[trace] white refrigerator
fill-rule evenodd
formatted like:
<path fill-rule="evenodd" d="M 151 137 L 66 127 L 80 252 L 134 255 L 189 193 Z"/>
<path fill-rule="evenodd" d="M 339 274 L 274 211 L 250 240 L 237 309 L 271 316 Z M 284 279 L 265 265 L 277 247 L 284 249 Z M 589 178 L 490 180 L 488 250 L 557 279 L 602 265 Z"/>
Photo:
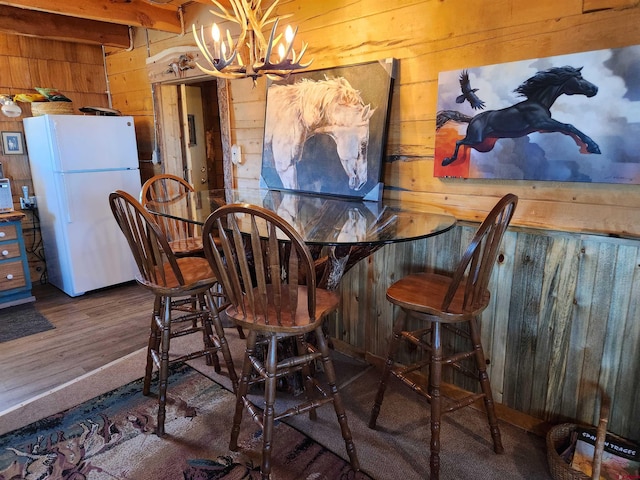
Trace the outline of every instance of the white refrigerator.
<path fill-rule="evenodd" d="M 44 115 L 24 119 L 24 129 L 44 249 L 48 281 L 72 297 L 97 289 L 132 280 L 137 269 L 125 238 L 114 219 L 108 201 L 109 193 L 120 188 L 137 197 L 141 187 L 137 149 L 133 118 L 129 116 Z"/>

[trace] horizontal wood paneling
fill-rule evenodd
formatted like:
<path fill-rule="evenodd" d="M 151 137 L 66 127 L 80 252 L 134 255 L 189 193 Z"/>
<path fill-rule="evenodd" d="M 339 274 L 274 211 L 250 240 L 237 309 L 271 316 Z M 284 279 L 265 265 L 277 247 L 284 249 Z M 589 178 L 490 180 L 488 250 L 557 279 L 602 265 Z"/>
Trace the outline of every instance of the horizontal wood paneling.
<path fill-rule="evenodd" d="M 0 94 L 35 93 L 34 87 L 43 87 L 56 88 L 72 100 L 76 109 L 82 106 L 108 106 L 107 83 L 101 46 L 92 46 L 11 35 L 0 34 Z M 34 284 L 46 280 L 46 270 L 37 216 L 32 212 L 28 211 L 22 223 L 31 277 Z M 0 161 L 3 166 L 5 176 L 10 179 L 15 209 L 20 209 L 19 197 L 23 194 L 21 188 L 25 184 L 34 195 L 27 150 L 26 155 L 2 155 L 0 150 Z M 10 118 L 0 115 L 0 131 L 12 131 L 23 132 L 22 118 L 31 115 L 30 104 L 21 104 L 23 114 L 15 118 Z"/>
<path fill-rule="evenodd" d="M 623 46 L 640 42 L 635 24 L 640 18 L 640 9 L 605 10 L 583 15 L 581 0 L 561 3 L 543 2 L 533 5 L 529 2 L 513 0 L 497 2 L 402 2 L 391 7 L 384 2 L 355 2 L 345 5 L 340 1 L 319 5 L 291 1 L 282 3 L 279 8 L 282 13 L 293 13 L 300 30 L 299 37 L 310 43 L 308 57 L 314 59 L 313 68 L 322 68 L 392 56 L 399 59 L 399 71 L 393 91 L 384 177 L 388 195 L 444 205 L 460 218 L 470 220 L 482 218 L 498 196 L 511 191 L 520 197 L 521 204 L 513 224 L 556 230 L 608 233 L 626 236 L 640 236 L 640 192 L 637 186 L 523 181 L 486 181 L 434 178 L 433 163 L 438 71 L 588 50 Z M 260 94 L 261 101 L 255 104 L 246 99 L 246 87 L 240 82 L 230 82 L 233 103 L 232 120 L 232 140 L 250 152 L 256 147 L 243 144 L 261 136 L 248 133 L 253 129 L 261 135 L 263 127 L 264 86 L 259 83 L 250 97 Z M 242 168 L 235 173 L 247 183 L 259 176 L 261 155 L 250 155 Z"/>
<path fill-rule="evenodd" d="M 637 6 L 636 0 L 583 0 L 583 11 L 586 12 L 595 11 L 604 9 L 619 8 L 627 8 Z"/>

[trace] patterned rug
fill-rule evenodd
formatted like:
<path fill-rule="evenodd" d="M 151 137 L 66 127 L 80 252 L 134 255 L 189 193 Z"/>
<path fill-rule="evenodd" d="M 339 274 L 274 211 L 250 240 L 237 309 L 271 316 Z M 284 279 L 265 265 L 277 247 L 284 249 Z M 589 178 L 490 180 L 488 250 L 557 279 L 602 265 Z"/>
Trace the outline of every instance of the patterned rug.
<path fill-rule="evenodd" d="M 156 398 L 142 396 L 142 380 L 133 382 L 75 407 L 0 436 L 0 480 L 34 479 L 43 480 L 245 480 L 260 479 L 261 431 L 245 413 L 237 453 L 227 449 L 235 399 L 233 394 L 189 366 L 178 364 L 172 368 L 169 380 L 166 428 L 167 436 L 159 439 L 154 433 L 157 404 Z M 301 480 L 372 479 L 366 474 L 353 472 L 346 461 L 290 426 L 278 422 L 275 431 L 272 464 L 272 479 L 277 480 Z"/>

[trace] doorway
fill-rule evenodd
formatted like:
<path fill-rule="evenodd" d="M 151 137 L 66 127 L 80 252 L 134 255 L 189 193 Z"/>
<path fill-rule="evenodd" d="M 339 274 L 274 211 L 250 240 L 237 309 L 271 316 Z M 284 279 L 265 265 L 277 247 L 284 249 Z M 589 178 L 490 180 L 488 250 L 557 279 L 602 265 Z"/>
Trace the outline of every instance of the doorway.
<path fill-rule="evenodd" d="M 196 190 L 225 188 L 225 165 L 227 161 L 222 140 L 220 105 L 218 99 L 218 85 L 216 80 L 207 79 L 185 83 L 158 83 L 155 88 L 157 141 L 160 154 L 159 171 L 180 176 L 193 185 Z"/>
<path fill-rule="evenodd" d="M 220 119 L 216 81 L 203 81 L 196 83 L 179 85 L 179 102 L 181 114 L 181 120 L 184 178 L 192 184 L 196 190 L 204 190 L 220 188 L 224 188 L 224 179 L 223 156 L 220 126 Z"/>

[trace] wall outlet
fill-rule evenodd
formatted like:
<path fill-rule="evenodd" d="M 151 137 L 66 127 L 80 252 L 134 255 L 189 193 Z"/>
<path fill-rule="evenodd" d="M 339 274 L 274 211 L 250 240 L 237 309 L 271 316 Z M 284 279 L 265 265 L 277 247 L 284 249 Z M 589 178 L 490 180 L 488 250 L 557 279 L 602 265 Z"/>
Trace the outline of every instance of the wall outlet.
<path fill-rule="evenodd" d="M 22 197 L 20 197 L 20 201 L 21 209 L 26 210 L 33 210 L 37 208 L 36 196 L 29 196 L 28 198 Z"/>

